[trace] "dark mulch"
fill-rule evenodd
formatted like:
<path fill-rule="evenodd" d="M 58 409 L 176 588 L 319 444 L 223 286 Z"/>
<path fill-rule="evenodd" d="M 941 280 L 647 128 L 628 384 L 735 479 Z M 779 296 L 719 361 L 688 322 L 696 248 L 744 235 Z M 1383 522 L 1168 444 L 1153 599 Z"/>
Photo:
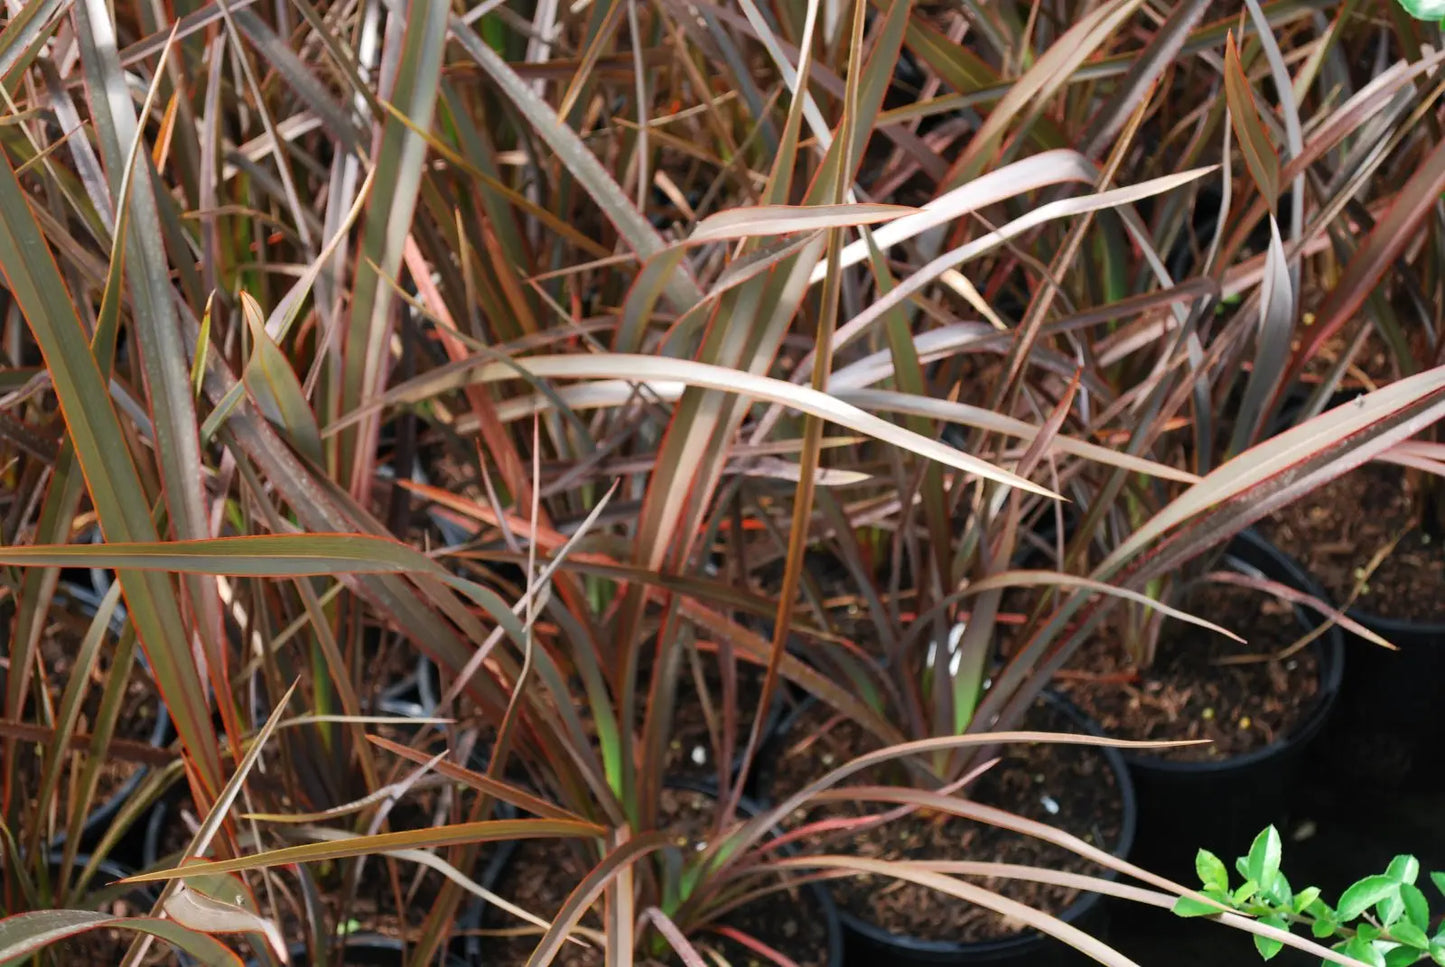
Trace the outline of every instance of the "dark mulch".
<path fill-rule="evenodd" d="M 520 840 L 498 883 L 491 887 L 499 895 L 534 915 L 550 920 L 561 908 L 567 897 L 591 867 L 570 844 L 555 840 Z M 540 930 L 489 904 L 481 924 L 483 931 L 507 930 L 513 935 L 483 937 L 484 962 L 499 967 L 525 964 L 540 939 Z M 600 948 L 568 943 L 563 947 L 553 962 L 561 967 L 599 967 L 605 962 Z M 597 916 L 583 916 L 582 926 L 600 930 L 601 924 Z"/>
<path fill-rule="evenodd" d="M 1123 804 L 1113 771 L 1102 753 L 1085 747 L 1034 745 L 1004 748 L 1001 761 L 978 780 L 969 793 L 973 799 L 1061 829 L 1107 851 L 1119 842 Z M 992 826 L 956 817 L 917 813 L 875 828 L 806 844 L 808 851 L 840 852 L 888 860 L 926 859 L 992 861 L 1095 874 L 1102 870 L 1068 850 Z M 1025 927 L 994 912 L 918 885 L 868 876 L 840 879 L 831 886 L 840 908 L 892 932 L 928 940 L 985 941 L 1019 934 Z M 879 747 L 878 742 L 851 722 L 833 719 L 822 705 L 814 705 L 802 714 L 768 776 L 767 790 L 775 800 L 811 781 L 829 768 Z M 1060 913 L 1076 899 L 1076 891 L 1021 880 L 980 880 L 983 886 L 1048 913 Z M 889 806 L 852 801 L 827 803 L 800 811 L 789 819 L 790 825 L 826 817 L 853 818 L 884 812 Z M 1030 718 L 1026 727 L 1075 733 L 1078 728 L 1052 709 L 1039 707 Z M 852 784 L 865 785 L 899 783 L 904 776 L 879 769 L 858 774 Z"/>
<path fill-rule="evenodd" d="M 1303 631 L 1291 607 L 1266 594 L 1226 585 L 1212 584 L 1198 586 L 1183 602 L 1182 609 L 1229 629 L 1247 640 L 1244 644 L 1206 629 L 1171 619 L 1164 625 L 1153 664 L 1145 669 L 1134 665 L 1118 635 L 1099 635 L 1084 644 L 1060 678 L 1059 687 L 1109 735 L 1120 738 L 1155 740 L 1209 739 L 1211 744 L 1163 751 L 1157 754 L 1177 760 L 1210 761 L 1240 756 L 1285 736 L 1307 718 L 1321 689 L 1319 656 L 1311 646 L 1286 659 L 1219 665 L 1221 658 L 1278 654 L 1298 640 Z"/>
<path fill-rule="evenodd" d="M 137 664 L 128 669 L 114 734 L 117 739 L 148 743 L 155 732 L 160 705 L 157 694 L 149 675 Z M 41 647 L 53 709 L 58 713 L 64 691 L 75 672 L 75 657 L 79 652 L 88 621 L 77 615 L 68 616 L 42 639 Z M 111 755 L 98 762 L 96 792 L 85 809 L 86 813 L 109 800 L 142 766 L 121 756 Z M 81 706 L 78 729 L 91 734 L 99 716 L 105 689 L 112 672 L 104 657 L 92 672 Z M 17 753 L 22 781 L 28 776 L 38 788 L 41 773 L 34 745 L 22 744 Z M 72 769 L 67 765 L 60 774 L 55 797 L 59 803 L 68 805 L 80 791 L 71 789 Z M 86 761 L 86 753 L 78 752 L 72 761 Z M 59 816 L 60 830 L 65 828 L 66 814 Z"/>
<path fill-rule="evenodd" d="M 694 678 L 689 669 L 684 669 L 678 688 L 666 761 L 666 774 L 700 780 L 715 780 L 718 776 L 718 758 L 724 727 L 724 692 L 720 675 L 710 668 L 704 675 L 712 722 L 698 694 Z M 762 694 L 762 671 L 752 664 L 737 665 L 731 757 L 735 759 L 745 747 Z"/>
<path fill-rule="evenodd" d="M 1353 608 L 1392 619 L 1437 622 L 1445 619 L 1445 542 L 1433 538 L 1417 526 L 1418 499 L 1412 492 L 1403 467 L 1371 463 L 1341 477 L 1261 523 L 1260 529 L 1315 576 L 1337 603 L 1344 603 L 1358 586 L 1371 559 L 1399 535 L 1404 535 L 1395 549 L 1369 577 Z"/>

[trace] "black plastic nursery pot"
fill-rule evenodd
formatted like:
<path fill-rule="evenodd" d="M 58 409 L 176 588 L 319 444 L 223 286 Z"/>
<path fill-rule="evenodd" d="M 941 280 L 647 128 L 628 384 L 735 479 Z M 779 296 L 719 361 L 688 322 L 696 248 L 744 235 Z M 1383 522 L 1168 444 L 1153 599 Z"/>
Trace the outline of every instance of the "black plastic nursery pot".
<path fill-rule="evenodd" d="M 1081 967 L 1095 960 L 1051 937 L 1029 930 L 997 940 L 970 942 L 925 939 L 892 932 L 839 906 L 838 915 L 843 931 L 844 967 L 948 967 L 952 965 L 988 965 L 992 967 Z M 1116 748 L 1097 748 L 1113 774 L 1122 804 L 1118 839 L 1109 853 L 1117 858 L 1126 859 L 1132 851 L 1139 812 L 1137 796 L 1126 761 Z M 1061 921 L 1095 937 L 1103 937 L 1108 930 L 1109 908 L 1100 894 L 1085 892 L 1055 916 Z M 1100 736 L 1099 728 L 1062 695 L 1046 691 L 1040 700 L 1067 720 L 1073 732 Z M 778 729 L 778 741 L 783 742 L 806 713 L 811 702 L 799 707 Z M 951 857 L 936 858 L 988 860 L 989 856 Z M 1113 880 L 1115 874 L 1108 870 L 1100 875 Z"/>
<path fill-rule="evenodd" d="M 141 766 L 85 817 L 80 829 L 80 850 L 93 849 L 105 835 L 121 809 L 136 792 L 150 772 L 150 766 Z M 169 743 L 172 733 L 171 723 L 164 703 L 158 703 L 156 724 L 147 742 L 154 748 L 162 749 Z M 113 852 L 129 862 L 138 857 L 135 846 L 139 839 L 134 828 L 120 840 Z M 63 848 L 67 835 L 62 831 L 49 843 L 54 850 Z"/>
<path fill-rule="evenodd" d="M 379 713 L 402 718 L 424 718 L 434 715 L 440 699 L 439 677 L 436 665 L 423 655 L 418 661 L 415 670 L 395 682 L 388 684 L 381 692 L 376 703 Z"/>
<path fill-rule="evenodd" d="M 1353 633 L 1344 633 L 1350 671 L 1341 689 L 1340 706 L 1329 725 L 1315 762 L 1315 772 L 1354 785 L 1362 795 L 1378 794 L 1379 789 L 1401 788 L 1438 789 L 1445 783 L 1445 623 L 1395 620 L 1353 610 L 1348 615 L 1398 648 L 1390 651 Z M 1346 749 L 1350 766 L 1341 774 L 1335 751 Z"/>
<path fill-rule="evenodd" d="M 821 919 L 827 941 L 826 967 L 844 967 L 846 942 L 838 911 L 829 892 L 815 881 L 800 885 L 798 892 L 806 897 L 812 918 Z M 501 893 L 500 887 L 506 882 L 515 854 L 515 843 L 506 843 L 485 866 L 479 881 L 481 886 L 494 893 Z M 715 796 L 717 788 L 713 782 L 686 778 L 670 778 L 664 784 L 670 789 L 702 793 L 708 796 Z M 467 938 L 467 962 L 475 967 L 504 967 L 485 955 L 485 942 L 473 943 L 479 938 Z M 468 910 L 466 926 L 476 926 L 484 923 L 488 905 L 485 901 L 479 901 L 473 911 Z M 757 816 L 762 810 L 762 805 L 745 796 L 739 799 L 738 812 L 745 817 Z M 769 902 L 783 902 L 788 893 L 771 893 Z M 780 852 L 791 856 L 795 851 L 786 845 Z"/>
<path fill-rule="evenodd" d="M 1281 824 L 1290 811 L 1292 790 L 1299 779 L 1308 747 L 1328 721 L 1339 697 L 1345 662 L 1344 639 L 1338 628 L 1330 628 L 1310 645 L 1319 658 L 1319 687 L 1314 705 L 1291 732 L 1262 747 L 1228 760 L 1182 761 L 1141 753 L 1125 753 L 1140 804 L 1138 834 L 1131 860 L 1148 870 L 1194 883 L 1194 856 L 1203 847 L 1221 856 L 1243 855 L 1255 835 L 1269 823 Z M 1254 531 L 1244 531 L 1228 545 L 1225 562 L 1230 568 L 1262 576 L 1327 601 L 1323 591 L 1296 563 Z M 1322 621 L 1316 612 L 1295 606 L 1294 613 L 1302 631 L 1315 629 Z"/>
<path fill-rule="evenodd" d="M 89 882 L 88 888 L 94 898 L 108 905 L 118 899 L 124 899 L 143 916 L 157 900 L 158 892 L 152 884 L 119 884 L 136 872 L 126 865 L 107 858 L 96 861 L 95 872 Z M 63 850 L 52 850 L 48 858 L 52 874 L 58 874 L 64 861 Z M 72 867 L 78 874 L 91 862 L 92 856 L 81 854 L 74 858 Z"/>
<path fill-rule="evenodd" d="M 406 949 L 401 940 L 382 934 L 352 934 L 337 940 L 325 959 L 311 960 L 311 951 L 303 943 L 289 946 L 290 967 L 362 967 L 404 967 L 408 962 Z M 447 955 L 440 963 L 445 967 L 465 967 L 465 961 Z M 263 960 L 247 961 L 247 967 L 263 967 Z"/>

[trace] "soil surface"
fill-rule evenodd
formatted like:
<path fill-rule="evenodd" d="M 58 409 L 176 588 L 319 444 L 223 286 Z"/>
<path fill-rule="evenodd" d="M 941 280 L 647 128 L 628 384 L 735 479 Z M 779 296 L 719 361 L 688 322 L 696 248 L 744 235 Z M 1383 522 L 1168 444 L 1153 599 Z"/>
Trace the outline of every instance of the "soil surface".
<path fill-rule="evenodd" d="M 564 840 L 526 840 L 520 841 L 495 890 L 512 903 L 549 920 L 593 865 Z M 781 902 L 776 893 L 725 916 L 722 923 L 784 954 L 800 967 L 825 967 L 827 955 L 826 924 L 807 909 L 807 893 L 796 893 L 799 902 Z M 660 801 L 666 826 L 682 849 L 701 849 L 712 835 L 716 816 L 716 801 L 710 794 L 685 790 L 664 790 Z M 492 967 L 511 967 L 525 963 L 539 940 L 539 931 L 490 906 L 481 921 L 483 931 L 507 930 L 515 936 L 485 936 L 485 963 Z M 729 938 L 706 930 L 688 938 L 709 963 L 709 947 L 736 967 L 762 967 L 770 963 Z M 596 967 L 604 962 L 601 950 L 568 943 L 554 962 L 565 967 Z M 582 919 L 582 926 L 600 930 L 600 918 L 590 913 Z"/>
<path fill-rule="evenodd" d="M 50 708 L 59 715 L 64 692 L 74 673 L 74 664 L 88 620 L 72 615 L 50 629 L 42 640 L 40 648 L 46 669 L 46 683 L 50 698 Z M 128 671 L 113 738 L 148 744 L 155 733 L 159 706 L 157 694 L 148 673 L 137 663 Z M 88 814 L 109 801 L 143 765 L 120 756 L 110 755 L 98 763 L 96 790 L 88 805 L 73 803 Z M 108 665 L 108 650 L 103 648 L 101 659 L 93 670 L 82 700 L 78 731 L 93 733 L 111 671 Z M 72 790 L 72 779 L 80 774 L 72 765 L 84 768 L 89 757 L 85 750 L 74 750 L 60 773 L 55 795 L 59 808 L 56 817 L 58 831 L 64 831 L 72 799 L 80 795 L 80 789 Z M 25 742 L 17 751 L 21 777 L 32 777 L 38 788 L 41 772 L 34 745 Z"/>
<path fill-rule="evenodd" d="M 1244 644 L 1214 632 L 1172 619 L 1164 625 L 1153 664 L 1143 669 L 1133 665 L 1117 635 L 1098 635 L 1085 644 L 1060 676 L 1059 687 L 1111 737 L 1145 740 L 1209 739 L 1211 744 L 1164 751 L 1157 754 L 1175 760 L 1210 761 L 1240 756 L 1286 736 L 1310 715 L 1320 690 L 1320 659 L 1313 644 L 1284 659 L 1220 665 L 1221 658 L 1278 654 L 1297 641 L 1304 631 L 1291 606 L 1256 591 L 1220 584 L 1201 584 L 1187 595 L 1181 606 L 1185 612 L 1203 617 L 1247 639 Z"/>
<path fill-rule="evenodd" d="M 1416 494 L 1411 493 L 1404 468 L 1383 464 L 1369 464 L 1339 478 L 1261 523 L 1260 529 L 1315 576 L 1338 605 L 1349 601 L 1374 556 L 1402 534 L 1400 541 L 1365 582 L 1351 608 L 1390 619 L 1434 622 L 1445 620 L 1445 541 L 1434 540 L 1417 526 Z"/>
<path fill-rule="evenodd" d="M 973 799 L 1064 830 L 1107 851 L 1117 844 L 1121 831 L 1123 802 L 1107 758 L 1094 748 L 1039 745 L 1004 748 L 1001 761 L 976 781 L 968 796 Z M 956 817 L 916 813 L 862 832 L 850 831 L 843 838 L 807 840 L 804 851 L 837 852 L 890 860 L 973 860 L 1023 864 L 1098 875 L 1103 870 L 1065 849 L 992 826 Z M 895 933 L 928 940 L 987 941 L 1020 934 L 1026 926 L 982 907 L 916 885 L 869 876 L 836 879 L 830 888 L 841 909 Z M 787 735 L 765 787 L 774 801 L 814 779 L 832 766 L 879 747 L 878 741 L 851 722 L 836 719 L 823 705 L 808 707 Z M 982 886 L 1049 913 L 1060 913 L 1077 898 L 1077 891 L 1016 880 L 989 879 L 979 880 Z M 890 806 L 863 802 L 832 802 L 798 810 L 788 825 L 828 818 L 853 818 L 885 812 Z M 1077 733 L 1078 727 L 1054 710 L 1040 706 L 1026 727 Z M 854 785 L 888 784 L 905 781 L 899 774 L 872 770 L 857 775 Z"/>
<path fill-rule="evenodd" d="M 718 758 L 723 718 L 723 690 L 720 677 L 709 670 L 705 675 L 710 712 L 705 712 L 690 670 L 685 669 L 677 691 L 672 730 L 666 760 L 666 774 L 692 779 L 714 780 L 718 778 Z M 735 712 L 731 756 L 735 759 L 745 747 L 762 693 L 762 672 L 752 665 L 740 663 L 737 668 Z M 714 718 L 710 725 L 709 714 Z"/>
<path fill-rule="evenodd" d="M 1372 389 L 1397 379 L 1398 375 L 1390 350 L 1371 324 L 1370 332 L 1365 335 L 1363 344 L 1347 367 L 1341 383 L 1342 388 Z M 1306 382 L 1317 384 L 1349 349 L 1359 334 L 1359 326 L 1348 326 L 1340 334 L 1325 343 L 1306 365 L 1303 376 Z"/>

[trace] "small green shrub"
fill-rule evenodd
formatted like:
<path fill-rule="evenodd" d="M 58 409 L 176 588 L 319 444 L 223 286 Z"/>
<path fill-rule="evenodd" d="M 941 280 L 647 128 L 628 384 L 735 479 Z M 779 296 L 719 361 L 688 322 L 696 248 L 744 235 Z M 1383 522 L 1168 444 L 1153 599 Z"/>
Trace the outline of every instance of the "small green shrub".
<path fill-rule="evenodd" d="M 1426 961 L 1445 965 L 1445 928 L 1430 934 L 1433 918 L 1426 894 L 1416 884 L 1421 866 L 1413 855 L 1394 856 L 1384 872 L 1364 877 L 1345 889 L 1334 908 L 1323 901 L 1320 888 L 1307 887 L 1295 893 L 1281 869 L 1281 838 L 1272 825 L 1257 835 L 1248 854 L 1236 860 L 1236 869 L 1244 882 L 1232 888 L 1225 863 L 1203 848 L 1196 856 L 1196 870 L 1202 883 L 1201 894 L 1219 904 L 1284 931 L 1303 925 L 1318 940 L 1334 939 L 1333 949 L 1364 963 L 1384 967 L 1401 967 Z M 1191 897 L 1180 897 L 1173 909 L 1182 917 L 1212 916 L 1222 912 L 1218 907 Z M 1282 941 L 1256 934 L 1254 942 L 1265 961 L 1272 958 L 1284 947 Z M 1429 876 L 1437 891 L 1445 895 L 1445 873 L 1433 872 Z"/>

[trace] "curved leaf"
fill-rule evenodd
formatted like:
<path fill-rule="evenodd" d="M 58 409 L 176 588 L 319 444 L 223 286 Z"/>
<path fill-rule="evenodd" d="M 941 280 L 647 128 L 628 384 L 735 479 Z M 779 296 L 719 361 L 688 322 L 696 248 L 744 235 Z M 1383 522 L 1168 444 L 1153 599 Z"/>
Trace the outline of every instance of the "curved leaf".
<path fill-rule="evenodd" d="M 1273 211 L 1278 200 L 1280 188 L 1280 161 L 1271 139 L 1259 115 L 1251 87 L 1240 60 L 1238 49 L 1232 33 L 1226 38 L 1224 80 L 1225 94 L 1231 120 L 1247 167 L 1257 186 Z"/>
<path fill-rule="evenodd" d="M 241 309 L 252 338 L 252 354 L 243 371 L 243 381 L 263 416 L 280 430 L 297 449 L 318 465 L 323 463 L 322 443 L 315 416 L 307 402 L 301 383 L 286 356 L 269 335 L 261 307 L 249 293 L 243 291 L 240 295 Z"/>
<path fill-rule="evenodd" d="M 123 929 L 154 936 L 169 943 L 208 967 L 240 967 L 242 961 L 234 952 L 207 935 L 193 931 L 176 922 L 146 917 L 120 917 L 96 911 L 72 910 L 40 910 L 15 915 L 0 921 L 0 963 L 8 964 L 20 958 L 35 954 L 53 943 L 97 929 Z"/>
<path fill-rule="evenodd" d="M 963 471 L 1044 496 L 1056 497 L 1051 491 L 955 449 L 888 422 L 818 390 L 767 377 L 691 360 L 616 353 L 534 356 L 503 363 L 473 357 L 463 366 L 442 367 L 396 388 L 325 429 L 327 435 L 344 428 L 368 412 L 399 403 L 422 400 L 444 391 L 468 385 L 518 378 L 518 367 L 539 378 L 674 380 L 691 386 L 733 393 L 786 406 L 855 430 Z"/>
<path fill-rule="evenodd" d="M 845 204 L 812 205 L 764 205 L 733 208 L 705 218 L 696 227 L 688 238 L 689 245 L 752 237 L 788 234 L 893 221 L 919 212 L 917 208 L 890 204 L 863 203 Z"/>

